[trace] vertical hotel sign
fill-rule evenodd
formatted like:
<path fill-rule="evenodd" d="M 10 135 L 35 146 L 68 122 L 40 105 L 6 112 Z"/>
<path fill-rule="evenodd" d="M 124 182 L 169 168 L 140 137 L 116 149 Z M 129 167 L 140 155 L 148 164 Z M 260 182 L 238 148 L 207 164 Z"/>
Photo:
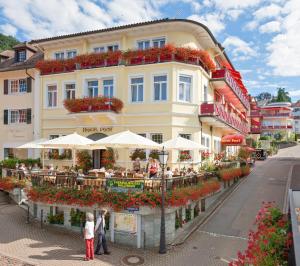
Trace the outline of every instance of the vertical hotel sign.
<path fill-rule="evenodd" d="M 226 81 L 233 90 L 238 97 L 242 102 L 247 109 L 251 108 L 249 103 L 242 93 L 242 92 L 239 86 L 232 76 L 229 71 L 226 70 L 225 73 L 225 79 Z"/>

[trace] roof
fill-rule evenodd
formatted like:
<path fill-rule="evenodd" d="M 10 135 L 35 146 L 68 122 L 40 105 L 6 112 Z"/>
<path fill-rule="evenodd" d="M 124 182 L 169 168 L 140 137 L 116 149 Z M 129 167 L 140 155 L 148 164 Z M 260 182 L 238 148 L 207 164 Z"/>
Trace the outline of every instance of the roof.
<path fill-rule="evenodd" d="M 28 49 L 34 52 L 38 51 L 37 50 L 37 48 L 29 44 L 27 43 L 29 42 L 22 42 L 24 43 L 20 43 L 14 46 L 13 49 Z"/>
<path fill-rule="evenodd" d="M 3 57 L 7 58 L 14 57 L 14 51 L 12 50 L 7 50 L 0 52 L 0 56 Z"/>
<path fill-rule="evenodd" d="M 172 22 L 183 22 L 193 24 L 202 27 L 209 35 L 215 44 L 217 45 L 224 55 L 226 59 L 232 67 L 234 70 L 234 67 L 231 62 L 229 58 L 224 50 L 224 48 L 216 39 L 208 27 L 203 24 L 196 21 L 185 19 L 173 19 L 165 18 L 163 19 L 155 20 L 130 24 L 119 26 L 102 29 L 87 31 L 70 34 L 62 35 L 51 37 L 33 40 L 28 43 L 31 44 L 37 44 L 39 43 L 51 41 L 71 38 L 75 37 L 84 36 L 90 35 L 98 33 L 109 32 L 125 29 L 134 28 L 150 25 L 157 24 Z"/>
<path fill-rule="evenodd" d="M 37 61 L 42 60 L 43 60 L 43 53 L 40 51 L 38 51 L 32 56 L 30 58 L 23 62 L 15 62 L 15 61 L 14 57 L 4 61 L 5 62 L 0 63 L 0 72 L 10 71 L 26 69 L 30 68 L 34 68 Z"/>

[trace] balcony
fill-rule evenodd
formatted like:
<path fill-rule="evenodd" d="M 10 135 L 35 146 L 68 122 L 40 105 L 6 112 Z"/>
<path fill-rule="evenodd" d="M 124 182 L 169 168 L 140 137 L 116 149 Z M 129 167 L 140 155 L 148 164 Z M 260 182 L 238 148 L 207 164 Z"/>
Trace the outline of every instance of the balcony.
<path fill-rule="evenodd" d="M 258 110 L 254 110 L 250 112 L 250 117 L 258 117 L 262 116 L 261 112 Z"/>
<path fill-rule="evenodd" d="M 291 125 L 277 125 L 269 126 L 263 125 L 262 128 L 262 130 L 271 130 L 286 129 L 291 129 L 294 127 Z"/>
<path fill-rule="evenodd" d="M 223 105 L 216 103 L 203 103 L 200 107 L 200 112 L 199 116 L 201 117 L 203 121 L 209 123 L 214 126 L 218 127 L 222 127 L 226 126 L 230 127 L 243 134 L 248 134 L 249 130 L 249 128 L 248 124 L 236 118 L 231 114 L 227 111 L 225 109 Z"/>
<path fill-rule="evenodd" d="M 211 81 L 217 90 L 217 91 L 226 96 L 228 96 L 226 98 L 232 99 L 232 103 L 241 109 L 246 108 L 248 111 L 250 108 L 250 104 L 247 97 L 242 91 L 240 87 L 231 74 L 228 70 L 224 69 L 220 69 L 213 72 Z"/>

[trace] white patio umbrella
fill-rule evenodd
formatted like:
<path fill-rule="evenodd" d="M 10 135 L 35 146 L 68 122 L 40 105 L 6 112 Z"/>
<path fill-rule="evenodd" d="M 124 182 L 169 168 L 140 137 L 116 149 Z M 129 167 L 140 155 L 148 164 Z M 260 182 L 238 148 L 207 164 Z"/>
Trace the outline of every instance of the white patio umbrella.
<path fill-rule="evenodd" d="M 167 150 L 189 150 L 204 150 L 207 148 L 199 143 L 198 143 L 185 138 L 179 136 L 175 138 L 174 138 L 162 143 L 161 146 L 162 146 Z M 180 167 L 180 162 L 179 164 L 179 169 Z"/>
<path fill-rule="evenodd" d="M 73 166 L 75 166 L 76 162 L 76 150 L 83 149 L 105 149 L 105 147 L 98 145 L 91 146 L 94 142 L 94 141 L 87 138 L 78 134 L 75 131 L 75 133 L 64 136 L 49 140 L 45 142 L 41 143 L 41 145 L 45 148 L 59 148 L 72 149 L 73 159 Z"/>
<path fill-rule="evenodd" d="M 44 147 L 40 144 L 46 141 L 48 140 L 46 139 L 43 138 L 39 139 L 29 142 L 17 147 L 17 149 L 42 149 L 42 166 L 44 169 Z"/>
<path fill-rule="evenodd" d="M 123 148 L 127 149 L 127 150 L 131 148 L 150 149 L 160 149 L 161 145 L 151 140 L 134 133 L 128 130 L 100 139 L 93 144 L 91 144 L 91 146 L 96 145 L 102 145 L 107 147 L 116 148 Z"/>
<path fill-rule="evenodd" d="M 187 139 L 179 136 L 179 137 L 174 138 L 162 143 L 161 146 L 168 150 L 205 150 L 206 148 L 206 147 L 198 143 Z"/>

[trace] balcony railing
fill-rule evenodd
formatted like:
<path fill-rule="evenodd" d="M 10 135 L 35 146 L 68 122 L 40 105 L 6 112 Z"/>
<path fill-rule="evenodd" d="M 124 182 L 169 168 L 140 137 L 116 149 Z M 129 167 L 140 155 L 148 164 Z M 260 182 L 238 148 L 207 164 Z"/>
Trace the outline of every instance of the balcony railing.
<path fill-rule="evenodd" d="M 284 129 L 291 129 L 294 127 L 291 125 L 277 125 L 269 126 L 263 125 L 262 128 L 264 130 L 269 130 Z"/>
<path fill-rule="evenodd" d="M 261 115 L 265 117 L 291 117 L 291 114 L 289 113 L 262 113 Z"/>
<path fill-rule="evenodd" d="M 250 134 L 260 134 L 261 132 L 261 128 L 259 127 L 251 127 L 250 130 Z"/>
<path fill-rule="evenodd" d="M 245 134 L 249 133 L 249 128 L 248 124 L 244 122 L 239 120 L 227 111 L 225 109 L 223 105 L 216 103 L 202 103 L 200 107 L 200 116 L 213 116 L 217 118 L 228 125 L 241 132 Z"/>
<path fill-rule="evenodd" d="M 258 110 L 254 110 L 256 111 L 251 111 L 250 114 L 251 117 L 257 117 L 261 116 L 261 112 Z"/>
<path fill-rule="evenodd" d="M 223 79 L 228 85 L 232 90 L 234 93 L 242 103 L 247 109 L 250 109 L 250 105 L 246 95 L 243 93 L 240 87 L 231 74 L 228 70 L 224 69 L 220 69 L 213 72 L 212 73 L 212 81 L 217 80 Z"/>

